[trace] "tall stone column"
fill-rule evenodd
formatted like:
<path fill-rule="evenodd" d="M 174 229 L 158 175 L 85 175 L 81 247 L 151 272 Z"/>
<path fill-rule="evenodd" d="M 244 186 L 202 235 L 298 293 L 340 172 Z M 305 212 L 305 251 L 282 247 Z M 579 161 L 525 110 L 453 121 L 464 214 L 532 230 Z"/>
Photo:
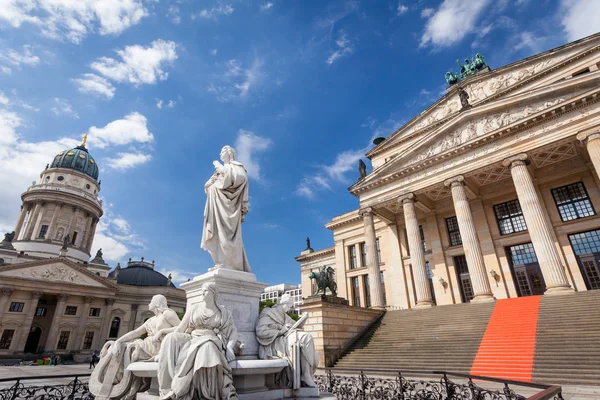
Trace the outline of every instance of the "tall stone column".
<path fill-rule="evenodd" d="M 504 160 L 503 165 L 510 168 L 518 198 L 528 230 L 546 285 L 546 294 L 558 294 L 573 291 L 569 283 L 551 234 L 552 227 L 549 222 L 537 193 L 531 176 L 527 168 L 529 161 L 526 154 L 522 153 Z"/>
<path fill-rule="evenodd" d="M 48 229 L 47 239 L 53 240 L 56 236 L 57 222 L 61 212 L 62 208 L 62 203 L 57 203 L 59 204 L 56 204 L 54 212 Z"/>
<path fill-rule="evenodd" d="M 84 230 L 80 244 L 79 248 L 83 250 L 84 251 L 90 251 L 88 250 L 87 249 L 87 244 L 89 240 L 89 237 L 91 233 L 90 230 L 93 220 L 93 216 L 89 215 L 86 217 L 86 221 Z"/>
<path fill-rule="evenodd" d="M 444 181 L 445 186 L 450 187 L 454 204 L 457 220 L 470 276 L 474 292 L 474 298 L 470 301 L 477 302 L 493 301 L 494 300 L 486 270 L 483 256 L 468 198 L 465 188 L 464 176 L 458 176 Z"/>
<path fill-rule="evenodd" d="M 73 239 L 74 229 L 75 229 L 78 213 L 79 215 L 79 208 L 75 207 L 73 207 L 73 213 L 70 220 L 69 224 L 65 233 L 66 236 L 67 232 L 70 236 L 72 242 Z"/>
<path fill-rule="evenodd" d="M 137 304 L 132 304 L 131 307 L 131 311 L 129 323 L 128 327 L 128 331 L 131 331 L 135 329 L 135 323 L 137 318 L 137 314 L 139 305 Z"/>
<path fill-rule="evenodd" d="M 21 208 L 20 214 L 14 229 L 15 235 L 15 239 L 19 240 L 18 239 L 20 234 L 23 227 L 23 223 L 26 215 L 29 209 L 29 205 L 24 203 Z"/>
<path fill-rule="evenodd" d="M 49 352 L 55 350 L 57 345 L 57 340 L 59 332 L 60 326 L 61 321 L 65 311 L 65 307 L 69 296 L 65 294 L 58 294 L 58 300 L 49 332 L 45 347 L 45 350 Z"/>
<path fill-rule="evenodd" d="M 30 240 L 34 240 L 38 239 L 39 231 L 40 233 L 42 219 L 44 215 L 44 211 L 46 210 L 46 203 L 42 202 L 40 206 L 38 214 L 36 218 L 35 224 L 33 230 Z"/>
<path fill-rule="evenodd" d="M 89 314 L 91 303 L 94 298 L 90 296 L 86 296 L 84 300 L 84 305 L 82 309 L 82 314 L 80 314 L 76 333 L 74 339 L 70 344 L 69 349 L 74 350 L 82 350 L 82 341 L 84 334 L 87 321 Z"/>
<path fill-rule="evenodd" d="M 381 282 L 379 261 L 377 255 L 376 235 L 372 208 L 366 208 L 359 211 L 359 215 L 363 217 L 364 226 L 368 272 L 369 286 L 369 294 L 371 302 L 371 308 L 385 308 L 385 303 L 381 286 Z"/>
<path fill-rule="evenodd" d="M 32 236 L 38 217 L 39 212 L 41 205 L 41 203 L 37 202 L 34 207 L 33 212 L 30 212 L 25 233 L 23 240 L 30 240 Z"/>
<path fill-rule="evenodd" d="M 110 299 L 106 298 L 105 301 L 106 306 L 101 329 L 100 334 L 101 346 L 95 346 L 95 348 L 102 347 L 107 339 L 108 337 L 112 320 L 112 312 L 115 301 L 114 299 Z"/>
<path fill-rule="evenodd" d="M 85 247 L 84 250 L 89 253 L 90 253 L 93 242 L 96 229 L 99 220 L 93 217 L 93 221 L 90 228 L 90 232 L 87 238 L 87 242 Z"/>
<path fill-rule="evenodd" d="M 3 317 L 5 312 L 6 312 L 8 301 L 14 290 L 13 288 L 3 287 L 4 288 L 0 288 L 0 324 L 1 322 Z"/>
<path fill-rule="evenodd" d="M 19 351 L 23 351 L 29 335 L 34 317 L 37 309 L 39 299 L 43 294 L 43 292 L 37 291 L 31 293 L 31 300 L 28 308 L 26 312 L 26 316 L 19 333 L 18 343 L 15 350 Z"/>
<path fill-rule="evenodd" d="M 401 197 L 397 200 L 402 203 L 406 227 L 407 235 L 416 293 L 416 307 L 428 307 L 433 305 L 433 300 L 426 267 L 423 247 L 420 235 L 419 228 L 414 201 L 414 194 L 410 193 Z"/>
<path fill-rule="evenodd" d="M 592 163 L 594 166 L 596 172 L 600 177 L 600 128 L 596 128 L 596 130 L 591 131 L 583 132 L 577 135 L 577 139 L 581 141 L 585 145 Z"/>

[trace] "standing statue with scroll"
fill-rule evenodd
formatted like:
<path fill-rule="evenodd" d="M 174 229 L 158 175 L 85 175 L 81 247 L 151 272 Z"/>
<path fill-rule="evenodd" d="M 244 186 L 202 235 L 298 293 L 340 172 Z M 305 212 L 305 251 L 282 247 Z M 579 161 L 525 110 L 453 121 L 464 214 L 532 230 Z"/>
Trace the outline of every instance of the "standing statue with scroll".
<path fill-rule="evenodd" d="M 205 190 L 207 197 L 204 213 L 204 219 L 201 248 L 209 252 L 217 268 L 227 268 L 246 272 L 250 272 L 250 268 L 243 245 L 241 225 L 248 210 L 248 175 L 243 165 L 235 160 L 235 150 L 229 146 L 224 146 L 221 151 L 220 156 L 222 163 L 214 161 L 215 172 L 205 184 Z"/>

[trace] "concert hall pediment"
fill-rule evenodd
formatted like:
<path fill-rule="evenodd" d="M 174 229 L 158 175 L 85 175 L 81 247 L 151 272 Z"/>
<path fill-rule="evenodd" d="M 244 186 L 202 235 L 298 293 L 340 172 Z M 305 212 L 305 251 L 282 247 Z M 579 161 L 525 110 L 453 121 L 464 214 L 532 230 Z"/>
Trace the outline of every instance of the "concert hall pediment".
<path fill-rule="evenodd" d="M 49 283 L 57 283 L 108 289 L 114 291 L 117 287 L 105 279 L 66 259 L 55 259 L 45 260 L 5 265 L 0 268 L 0 278 L 8 279 L 12 278 L 20 280 L 30 280 Z"/>

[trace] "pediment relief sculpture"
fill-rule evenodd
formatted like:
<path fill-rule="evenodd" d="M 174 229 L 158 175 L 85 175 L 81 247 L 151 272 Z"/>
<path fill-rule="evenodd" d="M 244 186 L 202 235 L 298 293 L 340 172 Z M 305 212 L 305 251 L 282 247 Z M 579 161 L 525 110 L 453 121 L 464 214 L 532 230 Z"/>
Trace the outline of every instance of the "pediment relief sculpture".
<path fill-rule="evenodd" d="M 39 280 L 89 286 L 102 287 L 106 287 L 101 282 L 91 277 L 87 276 L 83 273 L 74 269 L 67 265 L 56 263 L 49 265 L 41 265 L 19 268 L 19 266 L 2 272 L 0 276 L 25 278 Z"/>

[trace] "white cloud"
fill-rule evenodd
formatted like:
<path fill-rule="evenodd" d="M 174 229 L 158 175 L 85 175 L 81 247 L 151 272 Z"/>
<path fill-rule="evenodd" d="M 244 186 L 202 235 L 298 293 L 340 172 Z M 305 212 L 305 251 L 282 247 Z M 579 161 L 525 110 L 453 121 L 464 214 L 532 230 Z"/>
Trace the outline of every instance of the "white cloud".
<path fill-rule="evenodd" d="M 138 45 L 127 46 L 124 50 L 116 50 L 122 61 L 106 57 L 102 57 L 91 64 L 91 68 L 104 76 L 117 82 L 126 82 L 131 83 L 137 86 L 141 84 L 153 84 L 160 80 L 166 80 L 169 74 L 163 70 L 164 66 L 173 62 L 177 59 L 176 45 L 173 41 L 156 40 L 152 42 L 150 47 L 145 47 Z"/>
<path fill-rule="evenodd" d="M 10 64 L 14 66 L 20 66 L 21 64 L 30 65 L 36 65 L 40 63 L 40 58 L 32 53 L 32 45 L 24 45 L 22 48 L 22 52 L 18 52 L 12 49 L 4 50 L 0 55 L 0 59 L 6 63 Z"/>
<path fill-rule="evenodd" d="M 197 274 L 197 273 L 181 270 L 173 269 L 166 269 L 164 268 L 157 271 L 168 277 L 170 274 L 173 283 L 177 286 L 189 280 L 194 278 Z"/>
<path fill-rule="evenodd" d="M 110 100 L 114 95 L 116 90 L 112 84 L 106 79 L 95 74 L 87 73 L 83 74 L 82 78 L 72 79 L 76 84 L 78 86 L 78 90 L 83 93 L 92 94 L 100 97 L 104 97 Z"/>
<path fill-rule="evenodd" d="M 152 156 L 148 154 L 136 153 L 118 153 L 118 158 L 109 158 L 105 159 L 105 163 L 108 167 L 113 169 L 122 171 L 133 168 L 146 163 L 151 160 Z"/>
<path fill-rule="evenodd" d="M 250 67 L 244 68 L 238 60 L 234 59 L 228 61 L 225 65 L 225 70 L 217 82 L 211 82 L 208 87 L 207 91 L 214 94 L 219 102 L 228 102 L 240 98 L 245 98 L 249 94 L 250 90 L 259 84 L 263 75 L 262 69 L 263 63 L 260 58 L 255 58 Z"/>
<path fill-rule="evenodd" d="M 173 100 L 169 100 L 169 101 L 166 106 L 169 108 L 174 108 L 177 103 L 177 102 Z"/>
<path fill-rule="evenodd" d="M 4 73 L 8 75 L 10 75 L 12 73 L 12 69 L 9 67 L 4 66 L 0 66 L 0 70 Z"/>
<path fill-rule="evenodd" d="M 170 108 L 174 108 L 177 103 L 175 100 L 170 100 L 166 103 L 162 102 L 164 101 L 160 99 L 156 99 L 156 105 L 158 109 L 162 109 L 164 107 Z"/>
<path fill-rule="evenodd" d="M 141 0 L 84 0 L 76 1 L 54 0 L 3 0 L 0 9 L 0 18 L 16 28 L 25 23 L 33 24 L 38 27 L 45 36 L 56 39 L 66 39 L 74 43 L 80 43 L 88 34 L 96 31 L 102 35 L 118 35 L 126 29 L 139 23 L 142 18 L 148 14 Z"/>
<path fill-rule="evenodd" d="M 518 51 L 523 49 L 527 49 L 534 53 L 538 53 L 542 51 L 547 38 L 543 37 L 537 37 L 534 33 L 525 31 L 520 33 L 515 36 L 512 40 L 516 41 L 516 46 L 515 44 L 514 49 Z"/>
<path fill-rule="evenodd" d="M 259 163 L 255 153 L 263 152 L 271 147 L 273 141 L 268 138 L 257 136 L 253 132 L 241 129 L 240 128 L 235 143 L 236 159 L 244 165 L 249 176 L 250 177 L 259 181 L 263 179 L 261 172 Z"/>
<path fill-rule="evenodd" d="M 179 24 L 181 21 L 180 11 L 178 7 L 171 5 L 168 9 L 167 16 L 171 21 L 171 22 L 175 24 Z"/>
<path fill-rule="evenodd" d="M 422 18 L 428 18 L 436 11 L 432 8 L 424 8 L 423 10 L 422 8 L 421 14 L 420 14 Z"/>
<path fill-rule="evenodd" d="M 478 19 L 482 12 L 492 0 L 473 0 L 469 1 L 457 0 L 444 0 L 440 6 L 426 23 L 425 30 L 421 38 L 420 47 L 425 47 L 429 45 L 438 48 L 451 46 L 459 42 L 475 28 Z"/>
<path fill-rule="evenodd" d="M 397 15 L 401 15 L 407 12 L 408 11 L 408 7 L 405 5 L 401 3 L 400 3 L 397 8 Z"/>
<path fill-rule="evenodd" d="M 561 18 L 561 23 L 569 41 L 573 41 L 600 31 L 600 2 L 597 0 L 562 0 L 560 12 Z"/>
<path fill-rule="evenodd" d="M 198 13 L 193 15 L 192 18 L 200 18 L 218 20 L 218 16 L 225 16 L 230 15 L 234 12 L 234 8 L 230 5 L 226 5 L 224 6 L 220 6 L 209 9 L 203 9 Z"/>
<path fill-rule="evenodd" d="M 210 55 L 217 55 L 218 51 L 218 49 L 214 48 L 216 49 L 212 49 L 210 53 L 212 54 Z"/>
<path fill-rule="evenodd" d="M 56 116 L 63 115 L 69 116 L 73 118 L 78 119 L 79 117 L 77 113 L 73 109 L 69 102 L 65 99 L 55 98 L 54 99 L 55 106 L 50 109 Z"/>
<path fill-rule="evenodd" d="M 268 11 L 270 9 L 274 6 L 274 3 L 269 1 L 265 3 L 260 6 L 260 10 L 264 12 L 264 11 Z"/>
<path fill-rule="evenodd" d="M 134 112 L 129 114 L 122 119 L 115 120 L 100 128 L 94 126 L 90 127 L 88 132 L 89 136 L 89 142 L 94 145 L 100 148 L 105 148 L 111 145 L 126 145 L 134 143 L 149 143 L 153 142 L 154 138 L 153 134 L 148 130 L 146 117 L 138 112 Z"/>
<path fill-rule="evenodd" d="M 4 105 L 5 106 L 9 105 L 9 101 L 8 97 L 5 96 L 4 91 L 3 93 L 0 89 L 0 105 Z"/>
<path fill-rule="evenodd" d="M 162 109 L 163 105 L 163 101 L 159 99 L 155 99 L 157 100 L 156 105 L 158 109 Z"/>
<path fill-rule="evenodd" d="M 352 54 L 354 51 L 353 45 L 348 37 L 344 31 L 340 30 L 338 33 L 338 39 L 335 41 L 336 49 L 334 52 L 333 50 L 325 62 L 330 65 L 339 59 L 345 56 Z"/>
<path fill-rule="evenodd" d="M 113 213 L 109 204 L 105 200 L 104 205 L 105 213 L 98 224 L 91 251 L 92 256 L 96 253 L 98 249 L 102 249 L 103 253 L 103 257 L 105 261 L 120 261 L 133 250 L 140 250 L 145 248 L 144 242 L 139 237 L 132 229 L 129 223 L 122 217 Z"/>

